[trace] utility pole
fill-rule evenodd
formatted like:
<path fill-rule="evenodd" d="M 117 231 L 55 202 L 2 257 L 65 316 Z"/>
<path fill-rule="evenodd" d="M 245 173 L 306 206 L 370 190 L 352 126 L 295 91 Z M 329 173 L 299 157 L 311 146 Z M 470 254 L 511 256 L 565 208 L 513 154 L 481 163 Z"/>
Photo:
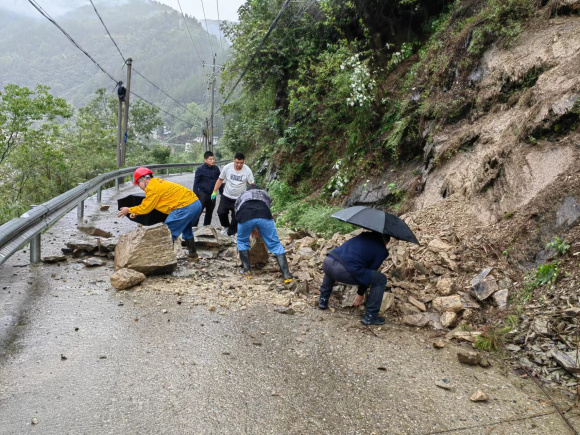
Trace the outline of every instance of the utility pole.
<path fill-rule="evenodd" d="M 123 140 L 121 146 L 121 163 L 123 167 L 125 165 L 126 151 L 126 146 L 128 135 L 128 128 L 129 106 L 130 94 L 131 76 L 132 62 L 132 58 L 128 58 L 126 61 L 127 67 L 127 81 L 125 102 L 124 127 L 124 135 Z"/>
<path fill-rule="evenodd" d="M 213 61 L 212 79 L 211 96 L 211 107 L 210 122 L 211 120 L 210 126 L 209 133 L 210 131 L 209 151 L 213 151 L 214 126 L 214 99 L 215 77 L 215 67 L 216 55 L 214 52 Z"/>

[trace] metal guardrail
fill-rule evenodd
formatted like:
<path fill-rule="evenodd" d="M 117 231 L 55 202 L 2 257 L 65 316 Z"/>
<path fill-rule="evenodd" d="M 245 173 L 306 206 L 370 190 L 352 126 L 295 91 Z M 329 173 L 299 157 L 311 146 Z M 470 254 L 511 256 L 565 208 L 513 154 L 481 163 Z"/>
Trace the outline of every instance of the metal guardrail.
<path fill-rule="evenodd" d="M 30 242 L 30 263 L 36 263 L 40 262 L 41 242 L 41 233 L 55 223 L 63 216 L 76 207 L 79 220 L 84 217 L 84 200 L 96 193 L 98 202 L 100 202 L 103 186 L 115 180 L 117 189 L 119 189 L 119 181 L 128 176 L 132 176 L 137 166 L 121 169 L 100 175 L 40 205 L 34 207 L 19 218 L 13 219 L 0 227 L 0 266 L 16 252 Z M 167 170 L 167 176 L 170 169 L 181 169 L 190 167 L 194 168 L 204 163 L 177 163 L 175 164 L 160 164 L 146 165 L 150 170 Z M 215 162 L 219 165 L 230 161 Z"/>

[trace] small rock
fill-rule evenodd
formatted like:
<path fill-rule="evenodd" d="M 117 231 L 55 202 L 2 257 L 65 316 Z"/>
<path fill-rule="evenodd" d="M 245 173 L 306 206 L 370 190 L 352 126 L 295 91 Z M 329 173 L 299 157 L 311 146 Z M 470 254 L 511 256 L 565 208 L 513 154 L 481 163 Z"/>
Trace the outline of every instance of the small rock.
<path fill-rule="evenodd" d="M 433 347 L 436 349 L 441 349 L 445 347 L 445 344 L 443 340 L 440 340 L 433 342 Z"/>
<path fill-rule="evenodd" d="M 67 357 L 63 354 L 60 355 L 61 359 L 62 360 L 67 360 Z"/>
<path fill-rule="evenodd" d="M 506 346 L 506 349 L 510 351 L 511 352 L 519 352 L 521 349 L 521 347 L 517 345 L 513 344 L 510 344 Z"/>
<path fill-rule="evenodd" d="M 49 264 L 52 264 L 60 262 L 66 261 L 67 257 L 64 255 L 57 255 L 53 256 L 50 256 L 42 257 L 42 262 Z"/>
<path fill-rule="evenodd" d="M 443 379 L 435 382 L 435 385 L 443 389 L 448 390 L 452 390 L 453 388 L 453 387 L 448 379 Z"/>
<path fill-rule="evenodd" d="M 122 290 L 127 289 L 139 284 L 145 280 L 146 276 L 142 273 L 131 269 L 124 268 L 118 270 L 110 276 L 110 281 L 113 287 L 118 290 Z"/>
<path fill-rule="evenodd" d="M 216 310 L 216 309 L 215 305 L 209 305 L 208 308 L 208 310 L 212 312 Z"/>
<path fill-rule="evenodd" d="M 441 315 L 440 320 L 441 324 L 445 327 L 450 327 L 456 322 L 457 318 L 457 314 L 454 312 L 446 311 Z"/>
<path fill-rule="evenodd" d="M 38 424 L 38 419 L 35 417 L 33 417 L 31 421 L 32 424 L 34 425 Z"/>
<path fill-rule="evenodd" d="M 163 309 L 162 312 L 163 314 L 167 314 L 168 312 L 168 310 L 167 309 Z"/>
<path fill-rule="evenodd" d="M 87 267 L 97 267 L 102 266 L 106 264 L 106 262 L 97 258 L 91 257 L 83 260 L 82 259 L 82 263 Z"/>
<path fill-rule="evenodd" d="M 481 360 L 482 356 L 478 353 L 477 352 L 465 351 L 461 351 L 457 353 L 458 359 L 461 363 L 469 365 L 478 365 Z"/>
<path fill-rule="evenodd" d="M 491 364 L 489 360 L 485 357 L 483 357 L 479 363 L 479 366 L 486 368 L 491 367 Z"/>
<path fill-rule="evenodd" d="M 478 402 L 485 401 L 489 400 L 489 396 L 487 394 L 480 390 L 478 390 L 471 396 L 470 400 L 474 402 Z"/>
<path fill-rule="evenodd" d="M 108 211 L 110 207 L 110 205 L 101 204 L 100 207 L 100 211 Z"/>
<path fill-rule="evenodd" d="M 296 311 L 292 308 L 286 307 L 280 306 L 282 307 L 277 307 L 273 310 L 276 312 L 282 314 L 291 315 L 295 314 Z"/>

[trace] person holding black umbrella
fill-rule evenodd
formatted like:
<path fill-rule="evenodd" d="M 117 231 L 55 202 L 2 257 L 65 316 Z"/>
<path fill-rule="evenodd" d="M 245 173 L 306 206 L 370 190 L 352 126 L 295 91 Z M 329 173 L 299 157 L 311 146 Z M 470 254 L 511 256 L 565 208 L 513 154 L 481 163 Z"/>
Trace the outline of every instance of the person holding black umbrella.
<path fill-rule="evenodd" d="M 195 194 L 187 188 L 176 183 L 153 177 L 153 173 L 149 168 L 141 167 L 134 171 L 134 184 L 139 186 L 145 193 L 145 198 L 139 206 L 121 208 L 116 216 L 121 217 L 129 215 L 133 218 L 137 215 L 149 214 L 154 208 L 163 213 L 169 214 L 164 224 L 170 229 L 173 241 L 182 234 L 190 257 L 194 259 L 198 258 L 195 246 L 194 237 L 192 230 L 193 222 L 198 219 L 201 213 L 201 203 Z"/>
<path fill-rule="evenodd" d="M 366 306 L 366 311 L 361 321 L 364 325 L 385 324 L 385 318 L 378 315 L 387 283 L 387 276 L 377 271 L 389 254 L 386 246 L 392 237 L 412 243 L 420 244 L 418 240 L 406 223 L 401 218 L 383 211 L 363 206 L 354 206 L 336 212 L 330 217 L 370 230 L 346 242 L 328 253 L 323 263 L 324 278 L 320 289 L 319 308 L 323 310 L 328 309 L 328 302 L 335 282 L 353 285 L 358 285 L 357 295 L 354 302 L 354 306 L 360 306 L 363 301 L 366 290 L 370 287 L 370 291 Z"/>
<path fill-rule="evenodd" d="M 321 287 L 318 307 L 323 310 L 327 309 L 332 289 L 336 282 L 358 286 L 357 296 L 355 297 L 354 306 L 360 306 L 363 301 L 366 290 L 370 287 L 369 295 L 367 300 L 366 311 L 361 321 L 364 325 L 380 325 L 385 323 L 385 318 L 378 315 L 387 283 L 387 279 L 385 275 L 377 270 L 389 254 L 386 247 L 391 237 L 375 232 L 365 232 L 329 252 L 323 263 L 323 270 L 325 274 Z"/>

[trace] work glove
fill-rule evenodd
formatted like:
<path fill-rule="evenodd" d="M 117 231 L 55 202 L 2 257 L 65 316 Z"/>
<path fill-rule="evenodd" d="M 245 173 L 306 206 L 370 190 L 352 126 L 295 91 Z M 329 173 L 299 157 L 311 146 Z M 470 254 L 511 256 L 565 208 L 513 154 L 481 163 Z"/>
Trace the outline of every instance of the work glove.
<path fill-rule="evenodd" d="M 218 192 L 214 191 L 213 192 L 211 195 L 211 200 L 215 200 L 217 195 L 217 193 Z"/>

